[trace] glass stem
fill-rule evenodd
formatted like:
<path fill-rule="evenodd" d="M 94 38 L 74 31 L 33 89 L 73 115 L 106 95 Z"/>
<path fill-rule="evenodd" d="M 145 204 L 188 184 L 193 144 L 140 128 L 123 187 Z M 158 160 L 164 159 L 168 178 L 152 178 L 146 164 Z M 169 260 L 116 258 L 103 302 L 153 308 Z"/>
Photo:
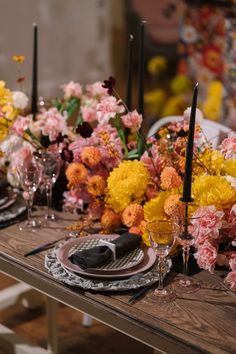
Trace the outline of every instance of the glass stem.
<path fill-rule="evenodd" d="M 159 280 L 158 286 L 158 290 L 163 290 L 163 259 L 161 258 L 159 258 L 158 263 Z"/>
<path fill-rule="evenodd" d="M 47 205 L 47 213 L 49 217 L 51 214 L 51 208 L 52 192 L 52 184 L 48 183 L 46 185 L 46 189 Z"/>
<path fill-rule="evenodd" d="M 30 222 L 32 218 L 32 212 L 33 202 L 34 196 L 34 192 L 30 191 L 31 192 L 28 192 L 29 197 L 28 202 L 27 214 L 28 222 Z"/>
<path fill-rule="evenodd" d="M 188 274 L 188 268 L 189 252 L 190 248 L 187 244 L 187 246 L 185 246 L 184 245 L 182 254 L 183 258 L 183 274 L 186 278 Z"/>

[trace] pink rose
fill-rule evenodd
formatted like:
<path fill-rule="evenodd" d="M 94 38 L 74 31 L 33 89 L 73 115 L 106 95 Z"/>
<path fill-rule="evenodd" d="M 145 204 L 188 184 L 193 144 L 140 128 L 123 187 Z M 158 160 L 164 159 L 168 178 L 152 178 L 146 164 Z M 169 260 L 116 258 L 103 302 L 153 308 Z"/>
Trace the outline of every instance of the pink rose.
<path fill-rule="evenodd" d="M 121 117 L 123 123 L 125 127 L 129 128 L 135 131 L 138 131 L 141 125 L 143 119 L 141 114 L 138 114 L 137 110 L 133 110 L 135 111 L 129 112 Z"/>
<path fill-rule="evenodd" d="M 224 139 L 220 146 L 221 152 L 225 157 L 227 159 L 234 157 L 236 153 L 236 136 L 234 137 L 232 137 Z"/>
<path fill-rule="evenodd" d="M 27 129 L 28 129 L 30 124 L 32 120 L 32 116 L 31 115 L 24 117 L 19 115 L 13 124 L 10 129 L 11 133 L 15 134 L 19 136 L 22 136 Z"/>
<path fill-rule="evenodd" d="M 195 244 L 198 245 L 204 243 L 207 238 L 217 239 L 219 236 L 219 230 L 222 226 L 222 219 L 225 213 L 221 211 L 217 211 L 216 207 L 214 206 L 205 206 L 197 209 L 197 210 L 193 215 L 191 223 L 192 223 L 193 227 L 192 234 L 195 238 Z"/>
<path fill-rule="evenodd" d="M 108 97 L 103 97 L 101 101 L 97 105 L 96 110 L 97 108 L 97 118 L 99 122 L 99 123 L 104 124 L 108 123 L 110 118 L 114 118 L 116 115 L 117 114 L 123 113 L 125 109 L 123 105 L 121 105 L 121 101 L 116 99 L 114 96 L 106 96 Z"/>
<path fill-rule="evenodd" d="M 224 280 L 224 284 L 225 283 L 230 286 L 230 290 L 235 291 L 236 291 L 236 271 L 231 271 L 233 272 L 229 272 L 227 276 Z"/>
<path fill-rule="evenodd" d="M 80 84 L 78 83 L 73 82 L 75 81 L 70 81 L 68 84 L 60 86 L 63 88 L 65 95 L 64 93 L 64 98 L 67 99 L 72 98 L 70 97 L 75 97 L 80 99 L 82 95 L 82 89 Z"/>
<path fill-rule="evenodd" d="M 205 241 L 198 249 L 198 250 L 194 255 L 194 256 L 197 260 L 197 265 L 198 263 L 199 267 L 209 271 L 211 273 L 213 273 L 214 270 L 218 252 L 217 245 L 215 246 L 211 243 L 209 241 Z"/>

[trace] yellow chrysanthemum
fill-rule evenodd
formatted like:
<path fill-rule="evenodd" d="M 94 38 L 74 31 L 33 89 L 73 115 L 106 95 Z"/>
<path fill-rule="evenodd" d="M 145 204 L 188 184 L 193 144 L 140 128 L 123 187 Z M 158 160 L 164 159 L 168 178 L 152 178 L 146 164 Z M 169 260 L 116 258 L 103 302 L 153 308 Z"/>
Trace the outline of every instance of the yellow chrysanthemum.
<path fill-rule="evenodd" d="M 106 204 L 110 207 L 117 212 L 121 212 L 131 203 L 139 203 L 142 201 L 150 179 L 149 173 L 147 169 L 141 161 L 133 160 L 135 161 L 125 161 L 121 162 L 119 166 L 112 171 L 109 176 L 107 182 L 107 187 L 105 199 Z"/>
<path fill-rule="evenodd" d="M 164 206 L 166 199 L 170 194 L 170 192 L 165 191 L 161 191 L 156 198 L 154 198 L 149 201 L 145 203 L 144 208 L 144 216 L 145 220 L 149 222 L 164 218 L 166 215 L 164 210 Z"/>
<path fill-rule="evenodd" d="M 166 93 L 161 89 L 156 89 L 145 93 L 144 98 L 145 106 L 148 112 L 155 114 L 156 113 L 160 113 L 161 109 L 162 110 L 164 103 L 166 99 Z"/>
<path fill-rule="evenodd" d="M 198 156 L 198 159 L 195 159 L 194 166 L 194 174 L 198 175 L 207 172 L 211 174 L 215 174 L 220 175 L 224 167 L 224 157 L 222 153 L 216 150 L 211 150 L 207 149 L 203 154 Z"/>
<path fill-rule="evenodd" d="M 184 110 L 186 109 L 186 106 L 187 104 L 185 95 L 179 94 L 169 98 L 166 102 L 165 106 L 162 112 L 162 116 L 177 115 L 182 115 Z"/>
<path fill-rule="evenodd" d="M 225 174 L 229 175 L 235 178 L 236 178 L 236 160 L 232 158 L 227 160 L 226 160 L 224 164 L 224 170 Z"/>
<path fill-rule="evenodd" d="M 195 177 L 193 184 L 193 192 L 194 202 L 202 206 L 215 205 L 217 209 L 229 208 L 232 204 L 236 202 L 236 189 L 232 187 L 230 183 L 222 176 L 217 176 L 204 175 Z"/>
<path fill-rule="evenodd" d="M 153 75 L 157 75 L 161 73 L 166 70 L 167 66 L 167 62 L 165 57 L 158 55 L 149 60 L 147 67 L 149 73 Z"/>
<path fill-rule="evenodd" d="M 192 83 L 190 79 L 186 75 L 180 74 L 176 76 L 173 79 L 170 84 L 171 89 L 174 94 L 183 94 L 191 91 Z"/>
<path fill-rule="evenodd" d="M 221 115 L 222 101 L 223 86 L 221 82 L 218 80 L 212 81 L 208 88 L 207 97 L 205 101 L 202 106 L 203 113 L 206 118 L 217 121 L 218 120 L 219 120 Z"/>

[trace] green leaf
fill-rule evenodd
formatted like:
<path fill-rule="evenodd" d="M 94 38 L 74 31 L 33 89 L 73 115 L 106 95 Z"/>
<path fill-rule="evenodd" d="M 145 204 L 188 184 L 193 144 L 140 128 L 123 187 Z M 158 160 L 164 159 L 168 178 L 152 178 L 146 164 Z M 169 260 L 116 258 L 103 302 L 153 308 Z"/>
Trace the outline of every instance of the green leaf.
<path fill-rule="evenodd" d="M 68 104 L 67 107 L 68 118 L 70 118 L 73 113 L 76 109 L 80 107 L 80 103 L 79 99 L 74 97 L 74 98 L 71 99 Z"/>
<path fill-rule="evenodd" d="M 79 113 L 76 120 L 76 126 L 82 124 L 83 120 L 82 115 Z"/>

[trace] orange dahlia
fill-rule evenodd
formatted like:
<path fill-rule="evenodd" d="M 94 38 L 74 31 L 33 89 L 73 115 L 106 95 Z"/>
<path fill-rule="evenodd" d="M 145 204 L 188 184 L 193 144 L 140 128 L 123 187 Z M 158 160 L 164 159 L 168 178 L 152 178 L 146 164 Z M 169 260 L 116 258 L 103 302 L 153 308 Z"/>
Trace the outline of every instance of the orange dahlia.
<path fill-rule="evenodd" d="M 167 197 L 164 203 L 164 210 L 166 214 L 170 216 L 173 215 L 173 214 L 178 206 L 181 195 L 179 194 L 174 194 L 176 195 L 171 195 Z"/>
<path fill-rule="evenodd" d="M 91 194 L 94 196 L 100 196 L 104 193 L 106 186 L 106 182 L 104 178 L 102 176 L 98 175 L 93 175 L 95 176 L 90 177 L 87 182 L 87 188 L 90 194 Z"/>
<path fill-rule="evenodd" d="M 101 160 L 101 154 L 99 150 L 95 147 L 91 146 L 88 146 L 83 149 L 81 153 L 81 159 L 84 164 L 91 168 L 97 165 L 98 165 Z"/>
<path fill-rule="evenodd" d="M 180 177 L 174 167 L 165 167 L 161 174 L 160 178 L 161 180 L 161 187 L 164 189 L 169 190 L 173 188 L 179 188 L 182 183 L 181 177 Z"/>
<path fill-rule="evenodd" d="M 122 214 L 122 220 L 123 224 L 129 227 L 136 226 L 140 224 L 144 217 L 144 212 L 142 206 L 138 204 L 131 204 L 127 207 L 126 207 Z"/>
<path fill-rule="evenodd" d="M 129 230 L 130 233 L 138 234 L 139 235 L 143 235 L 146 229 L 147 222 L 143 220 L 142 220 L 140 224 L 136 226 L 131 227 Z"/>
<path fill-rule="evenodd" d="M 108 208 L 106 208 L 101 218 L 101 225 L 104 229 L 108 231 L 112 231 L 116 229 L 120 226 L 121 222 L 121 220 L 120 215 L 117 214 L 112 210 Z"/>
<path fill-rule="evenodd" d="M 83 164 L 76 162 L 70 164 L 69 165 L 66 170 L 66 176 L 69 182 L 68 184 L 68 188 L 74 188 L 84 181 L 86 179 L 87 175 L 87 170 Z"/>

